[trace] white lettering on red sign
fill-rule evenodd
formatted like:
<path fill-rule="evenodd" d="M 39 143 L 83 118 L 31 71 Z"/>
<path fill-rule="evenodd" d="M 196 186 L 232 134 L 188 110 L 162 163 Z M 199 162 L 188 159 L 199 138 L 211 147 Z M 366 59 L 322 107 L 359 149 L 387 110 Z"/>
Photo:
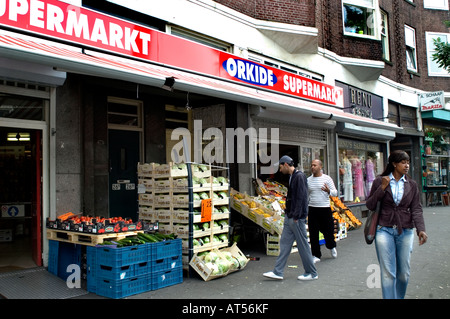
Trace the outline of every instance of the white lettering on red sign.
<path fill-rule="evenodd" d="M 3 17 L 8 11 L 8 20 L 15 22 L 19 22 L 26 27 L 28 25 L 35 28 L 42 29 L 44 34 L 49 34 L 46 30 L 52 33 L 54 32 L 61 35 L 65 35 L 90 42 L 94 45 L 99 44 L 110 47 L 130 51 L 131 54 L 136 53 L 144 55 L 149 55 L 149 44 L 151 40 L 151 35 L 149 33 L 135 29 L 132 24 L 127 25 L 128 23 L 106 16 L 98 14 L 89 14 L 83 13 L 81 8 L 63 3 L 35 0 L 0 0 L 0 17 Z"/>

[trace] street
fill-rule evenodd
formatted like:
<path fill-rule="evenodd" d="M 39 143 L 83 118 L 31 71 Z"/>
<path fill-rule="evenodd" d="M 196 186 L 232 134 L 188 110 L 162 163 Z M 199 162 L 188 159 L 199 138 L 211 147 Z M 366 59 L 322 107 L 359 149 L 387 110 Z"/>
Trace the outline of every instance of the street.
<path fill-rule="evenodd" d="M 337 245 L 338 255 L 337 259 L 333 259 L 327 249 L 322 245 L 322 260 L 316 264 L 319 275 L 319 280 L 304 282 L 297 280 L 297 276 L 301 274 L 303 270 L 298 253 L 292 253 L 288 261 L 283 281 L 264 278 L 262 274 L 273 269 L 276 257 L 265 255 L 264 244 L 255 242 L 253 249 L 244 245 L 241 249 L 244 253 L 261 259 L 249 261 L 245 269 L 231 274 L 225 277 L 205 282 L 198 276 L 183 279 L 183 283 L 160 289 L 128 297 L 128 299 L 184 299 L 188 300 L 209 299 L 268 299 L 381 299 L 381 291 L 379 284 L 378 265 L 374 245 L 366 245 L 363 236 L 363 229 L 348 231 L 348 238 L 339 241 Z M 428 242 L 422 246 L 418 245 L 416 235 L 411 262 L 411 276 L 405 299 L 450 299 L 450 247 L 448 243 L 450 239 L 450 207 L 424 207 L 424 214 L 428 237 Z M 77 299 L 104 299 L 94 294 L 87 294 Z"/>

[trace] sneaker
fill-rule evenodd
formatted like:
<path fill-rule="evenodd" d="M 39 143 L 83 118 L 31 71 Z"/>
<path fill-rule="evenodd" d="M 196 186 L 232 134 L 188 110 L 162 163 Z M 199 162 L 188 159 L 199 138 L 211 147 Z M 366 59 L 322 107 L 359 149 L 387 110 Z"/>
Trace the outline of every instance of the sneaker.
<path fill-rule="evenodd" d="M 314 264 L 318 262 L 320 262 L 320 258 L 313 256 L 313 262 Z"/>
<path fill-rule="evenodd" d="M 336 248 L 333 248 L 329 251 L 331 251 L 331 254 L 333 258 L 337 258 L 337 252 Z"/>
<path fill-rule="evenodd" d="M 298 280 L 307 281 L 312 280 L 314 280 L 318 279 L 318 275 L 313 276 L 310 274 L 305 274 L 298 276 Z"/>
<path fill-rule="evenodd" d="M 267 272 L 263 274 L 263 276 L 274 279 L 282 280 L 284 278 L 281 276 L 277 275 L 272 271 L 268 272 Z"/>

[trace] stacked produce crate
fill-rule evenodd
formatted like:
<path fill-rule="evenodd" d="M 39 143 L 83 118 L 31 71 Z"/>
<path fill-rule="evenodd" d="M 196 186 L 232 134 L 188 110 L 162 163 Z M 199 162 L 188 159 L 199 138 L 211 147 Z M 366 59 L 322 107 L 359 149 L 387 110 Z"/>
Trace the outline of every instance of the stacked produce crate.
<path fill-rule="evenodd" d="M 229 169 L 201 164 L 164 164 L 148 163 L 144 164 L 138 163 L 139 218 L 153 222 L 158 221 L 160 232 L 167 233 L 175 233 L 182 240 L 183 264 L 185 269 L 189 269 L 189 261 L 195 253 L 228 246 L 229 218 L 229 185 L 227 175 Z M 210 199 L 212 213 L 210 217 L 202 214 L 202 203 Z M 188 167 L 192 169 L 188 175 Z"/>
<path fill-rule="evenodd" d="M 126 246 L 120 247 L 125 244 L 125 241 L 110 245 L 106 244 L 94 246 L 87 246 L 86 250 L 87 266 L 87 290 L 102 296 L 116 299 L 157 289 L 176 284 L 181 283 L 183 277 L 182 268 L 181 245 L 181 239 L 175 239 L 171 236 L 157 235 L 144 235 L 140 234 L 133 239 L 129 239 L 130 243 L 126 243 Z M 158 236 L 158 239 L 147 239 L 150 238 Z"/>

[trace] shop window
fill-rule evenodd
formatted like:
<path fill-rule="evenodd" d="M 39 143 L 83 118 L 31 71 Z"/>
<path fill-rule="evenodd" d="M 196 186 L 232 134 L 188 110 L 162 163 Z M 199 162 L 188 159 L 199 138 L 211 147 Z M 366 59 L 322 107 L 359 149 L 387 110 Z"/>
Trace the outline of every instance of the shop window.
<path fill-rule="evenodd" d="M 416 72 L 418 71 L 417 64 L 416 43 L 416 38 L 415 29 L 412 28 L 408 26 L 405 26 L 405 34 L 406 56 L 406 62 L 408 71 Z"/>
<path fill-rule="evenodd" d="M 343 16 L 344 32 L 346 35 L 367 37 L 376 37 L 377 27 L 376 15 L 377 1 L 375 0 L 365 0 L 361 1 L 349 0 L 344 0 L 343 3 Z"/>
<path fill-rule="evenodd" d="M 407 128 L 411 128 L 416 129 L 417 127 L 417 118 L 416 113 L 417 115 L 417 109 L 405 106 L 404 105 L 400 105 L 400 127 Z"/>
<path fill-rule="evenodd" d="M 389 50 L 390 50 L 389 46 L 388 27 L 388 16 L 386 12 L 382 11 L 381 12 L 381 27 L 380 32 L 382 48 L 382 58 L 387 61 L 390 61 L 390 54 Z"/>
<path fill-rule="evenodd" d="M 304 145 L 282 144 L 278 144 L 279 156 L 288 155 L 293 159 L 297 169 L 303 172 L 307 177 L 311 175 L 311 164 L 314 159 L 319 159 L 323 162 L 324 170 L 327 166 L 325 162 L 325 147 L 318 145 Z M 273 174 L 267 175 L 261 174 L 260 166 L 268 166 L 268 163 L 261 163 L 260 156 L 262 154 L 258 154 L 257 177 L 264 181 L 271 179 L 288 186 L 289 177 L 280 173 L 278 167 L 274 167 Z M 271 154 L 271 144 L 266 144 L 265 154 Z M 258 152 L 262 152 L 261 146 L 258 145 Z"/>
<path fill-rule="evenodd" d="M 450 130 L 440 127 L 425 125 L 424 130 L 425 135 L 424 138 L 424 161 L 423 166 L 424 186 L 430 188 L 439 186 L 440 187 L 448 187 L 448 184 L 450 176 L 450 165 L 449 161 L 450 157 Z"/>
<path fill-rule="evenodd" d="M 435 47 L 434 40 L 440 39 L 440 41 L 446 43 L 450 42 L 450 33 L 440 33 L 426 32 L 427 59 L 428 71 L 428 75 L 433 76 L 445 76 L 449 78 L 450 74 L 445 68 L 438 65 L 437 61 L 433 61 L 433 55 L 435 52 Z"/>
<path fill-rule="evenodd" d="M 130 100 L 110 97 L 108 99 L 108 128 L 113 129 L 124 129 L 129 130 L 138 129 L 142 129 L 142 102 L 134 100 Z"/>
<path fill-rule="evenodd" d="M 0 117 L 15 119 L 33 120 L 40 121 L 45 120 L 44 115 L 44 100 L 39 98 L 26 97 L 13 95 L 4 93 L 0 93 Z"/>
<path fill-rule="evenodd" d="M 384 156 L 381 144 L 340 138 L 339 141 L 339 183 L 340 187 L 339 192 L 343 201 L 352 203 L 353 202 L 357 203 L 365 200 L 370 193 L 373 181 L 375 177 L 383 172 L 384 168 Z"/>

